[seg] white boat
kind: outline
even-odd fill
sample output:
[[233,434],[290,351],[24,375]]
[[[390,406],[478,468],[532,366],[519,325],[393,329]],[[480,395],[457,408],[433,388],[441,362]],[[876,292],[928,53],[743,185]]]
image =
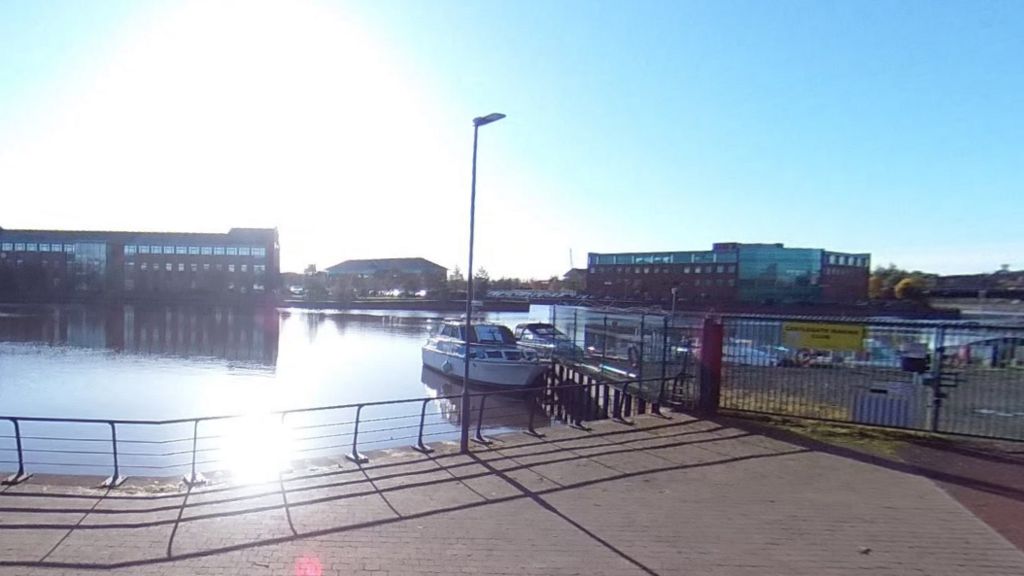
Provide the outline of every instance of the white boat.
[[[488,323],[473,323],[470,337],[471,349],[469,376],[471,382],[495,386],[522,387],[530,385],[546,368],[535,351],[519,347],[510,329],[500,324]],[[463,377],[465,369],[465,324],[454,321],[445,321],[437,333],[430,337],[422,349],[423,365],[451,377]]]

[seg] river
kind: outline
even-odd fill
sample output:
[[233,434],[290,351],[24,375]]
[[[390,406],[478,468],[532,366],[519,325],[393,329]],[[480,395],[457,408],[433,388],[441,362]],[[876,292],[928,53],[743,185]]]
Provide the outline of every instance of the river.
[[[280,442],[280,434],[263,434],[281,424],[266,420],[266,413],[322,406],[460,394],[460,385],[422,370],[420,348],[441,318],[437,313],[230,308],[188,305],[107,306],[61,305],[0,308],[0,416],[161,420],[245,414],[249,421],[203,423],[208,467],[229,461],[227,444],[245,444],[237,450],[252,452],[249,461]],[[27,459],[38,472],[105,473],[110,432],[103,424],[21,423]],[[132,474],[161,476],[179,472],[183,459],[155,455],[189,451],[190,426],[118,426],[119,442],[126,442],[122,462]],[[279,460],[293,461],[302,457],[339,456],[352,428],[328,423],[351,421],[351,414],[289,415],[288,447],[277,449]],[[379,424],[364,424],[359,443],[367,449],[411,443],[421,404],[366,408],[361,417]],[[453,403],[439,400],[429,407],[428,427],[432,440],[457,437]],[[546,306],[533,306],[529,313],[488,313],[486,319],[511,326],[528,320],[547,321],[550,311]],[[12,426],[0,421],[0,469],[16,468]],[[491,410],[499,427],[505,414],[511,427],[526,414],[524,403],[506,402],[504,415],[497,412],[503,404],[497,400]],[[183,443],[163,447],[143,442],[176,440]],[[394,431],[382,431],[390,418],[397,424]],[[326,428],[336,435],[308,433]]]

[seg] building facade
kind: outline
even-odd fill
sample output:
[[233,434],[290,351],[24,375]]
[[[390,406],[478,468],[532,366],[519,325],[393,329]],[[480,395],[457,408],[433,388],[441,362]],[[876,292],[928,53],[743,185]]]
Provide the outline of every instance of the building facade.
[[604,299],[655,302],[671,302],[673,295],[681,302],[737,302],[763,304],[782,303],[848,303],[866,300],[870,267],[870,255],[833,252],[820,249],[788,248],[781,244],[715,243],[711,250],[701,251],[601,254],[589,253],[586,287],[590,296]]
[[74,297],[132,298],[153,299],[183,297],[247,297],[268,295],[277,289],[279,276],[279,243],[276,229],[233,228],[227,234],[205,233],[32,230],[10,230],[0,228],[0,297],[15,300],[41,300]]
[[426,259],[418,258],[399,258],[347,260],[326,269],[329,283],[334,290],[351,291],[360,296],[370,292],[379,292],[402,291],[413,293],[423,290],[431,291],[443,288],[447,281],[447,269]]

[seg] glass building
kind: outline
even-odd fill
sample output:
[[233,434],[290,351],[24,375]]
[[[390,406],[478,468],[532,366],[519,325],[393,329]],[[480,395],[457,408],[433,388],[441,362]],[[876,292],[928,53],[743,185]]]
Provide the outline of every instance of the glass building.
[[62,231],[56,230],[8,230],[0,228],[0,296],[10,300],[33,300],[42,301],[78,297],[164,298],[168,297],[245,296],[268,294],[277,287],[279,276],[278,238],[276,229],[232,229],[225,234],[153,232]]
[[675,297],[678,301],[737,302],[763,304],[786,303],[848,303],[866,300],[871,255],[832,252],[816,248],[788,248],[781,244],[718,243],[706,251],[589,254],[586,289],[589,296],[611,300],[665,303]]

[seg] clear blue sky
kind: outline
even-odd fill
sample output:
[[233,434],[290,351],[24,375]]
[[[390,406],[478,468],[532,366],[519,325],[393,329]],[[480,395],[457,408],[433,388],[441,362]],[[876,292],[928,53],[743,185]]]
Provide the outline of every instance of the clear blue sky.
[[449,267],[464,267],[472,117],[498,110],[509,118],[481,131],[477,261],[493,275],[550,276],[568,269],[570,248],[579,267],[587,252],[706,249],[714,241],[773,242],[874,254],[874,262],[947,273],[993,270],[1003,263],[1024,269],[1024,2],[909,2],[736,1],[662,2],[89,2],[0,1],[0,226],[219,230],[232,226],[279,226],[286,270],[362,257],[423,255]]

